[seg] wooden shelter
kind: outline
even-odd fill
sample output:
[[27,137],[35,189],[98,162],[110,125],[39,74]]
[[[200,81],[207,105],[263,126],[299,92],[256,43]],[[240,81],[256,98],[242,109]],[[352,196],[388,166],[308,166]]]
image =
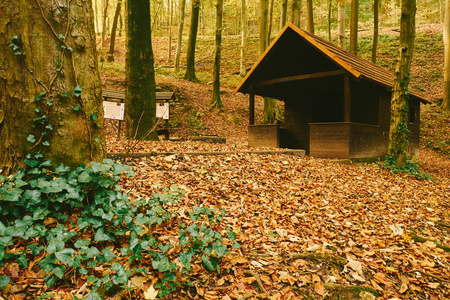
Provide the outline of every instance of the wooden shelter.
[[[250,146],[272,146],[306,150],[309,155],[319,157],[346,158],[361,158],[382,157],[387,154],[389,138],[391,92],[393,84],[394,76],[386,69],[354,55],[320,38],[288,23],[236,89],[235,91],[250,95],[249,124],[248,138]],[[283,100],[285,105],[284,128],[279,128],[275,125],[254,125],[254,103],[255,95]],[[409,105],[410,155],[417,156],[419,147],[420,119],[420,103],[429,103],[417,91],[410,91]]]

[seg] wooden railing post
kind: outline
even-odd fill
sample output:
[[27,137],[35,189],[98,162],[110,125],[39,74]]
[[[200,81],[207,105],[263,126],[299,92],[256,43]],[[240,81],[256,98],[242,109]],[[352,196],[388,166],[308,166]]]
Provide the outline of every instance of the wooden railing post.
[[250,89],[249,100],[249,125],[254,125],[255,106],[255,95],[253,89]]

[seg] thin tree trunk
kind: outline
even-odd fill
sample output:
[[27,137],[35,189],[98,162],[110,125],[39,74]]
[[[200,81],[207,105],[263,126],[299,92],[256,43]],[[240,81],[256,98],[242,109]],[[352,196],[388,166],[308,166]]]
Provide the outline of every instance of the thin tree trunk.
[[122,1],[123,0],[118,0],[117,4],[114,18],[113,23],[111,34],[110,48],[108,54],[109,54],[107,60],[110,62],[114,61],[114,57],[115,41],[116,32],[119,16],[121,11]]
[[102,37],[101,41],[102,45],[102,48],[105,47],[105,35],[107,30],[106,27],[106,23],[108,7],[109,0],[105,0],[105,2],[103,14],[102,31]]
[[281,15],[280,24],[280,28],[282,28],[286,25],[287,19],[287,12],[288,0],[282,0],[281,5]]
[[331,11],[332,5],[331,0],[329,0],[328,5],[328,39],[331,43]]
[[246,60],[247,38],[247,15],[246,0],[241,0],[241,18],[242,24],[241,41],[241,45],[240,66],[240,76],[243,77],[245,76],[247,72],[246,65]]
[[173,0],[168,0],[169,2],[169,17],[168,36],[168,63],[171,63],[172,61],[172,30],[173,12]]
[[270,0],[269,13],[268,30],[268,42],[270,42],[271,35],[273,23],[273,14],[274,0]]
[[95,27],[95,32],[98,33],[99,31],[98,16],[99,18],[98,9],[98,0],[95,0],[94,5],[94,11]]
[[184,78],[190,81],[198,82],[195,73],[195,51],[197,35],[200,7],[200,0],[192,0],[192,5],[191,20],[187,52],[187,64],[186,73]]
[[310,33],[314,34],[314,22],[313,9],[313,5],[312,0],[306,0],[307,12],[307,28]]
[[27,154],[41,153],[55,165],[61,163],[73,167],[82,163],[87,164],[93,161],[100,161],[106,153],[101,85],[98,69],[95,31],[92,4],[92,0],[80,0],[76,2],[67,2],[67,10],[71,13],[56,15],[52,13],[54,2],[47,1],[13,0],[15,1],[2,1],[0,19],[0,173],[9,174],[15,171],[15,166],[24,167],[23,162]]
[[221,58],[222,38],[222,34],[223,28],[222,24],[223,8],[223,0],[217,0],[216,9],[216,23],[215,46],[215,55],[213,69],[213,93],[212,98],[210,103],[212,107],[219,108],[224,106],[221,100],[220,93],[220,64]]
[[178,29],[177,44],[176,50],[175,65],[175,73],[178,73],[180,70],[180,58],[182,42],[183,31],[185,15],[185,8],[186,0],[180,0],[180,16]]
[[301,26],[301,0],[292,0],[291,7],[291,15],[290,19],[292,24],[300,28]]
[[358,21],[359,1],[357,0],[352,0],[351,4],[351,8],[350,29],[350,49],[349,47],[350,52],[356,55],[357,55],[358,48],[357,50],[358,29]]
[[444,51],[444,73],[443,94],[443,101],[442,105],[445,110],[450,111],[450,0],[446,0],[445,5],[445,10],[444,27],[443,31]]
[[415,34],[415,24],[416,0],[402,0],[399,51],[392,94],[391,105],[391,117],[389,137],[389,147],[388,154],[396,160],[397,166],[404,166],[407,161],[407,154],[409,142],[407,138],[408,134],[408,113],[409,109],[408,98],[408,87],[410,79],[410,70],[413,53]]
[[151,131],[156,122],[156,92],[154,62],[151,39],[150,1],[146,0],[134,0],[127,3],[126,67],[126,97],[125,116],[127,127],[127,137],[130,138],[150,140],[158,140],[157,130]]
[[345,50],[346,49],[345,40],[345,0],[340,0],[338,3],[338,46]]
[[374,29],[373,36],[372,55],[372,62],[376,64],[377,54],[378,34],[379,30],[378,19],[379,1],[380,0],[374,0]]
[[259,49],[260,55],[262,55],[267,47],[268,45],[268,24],[269,8],[269,4],[268,0],[260,0],[260,10],[259,31]]

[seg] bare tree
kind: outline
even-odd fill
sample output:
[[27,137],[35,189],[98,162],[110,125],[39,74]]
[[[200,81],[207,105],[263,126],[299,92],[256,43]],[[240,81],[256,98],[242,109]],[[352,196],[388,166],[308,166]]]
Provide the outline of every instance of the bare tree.
[[180,0],[180,13],[178,30],[177,43],[176,51],[175,64],[175,73],[178,73],[180,70],[180,58],[182,42],[183,31],[185,15],[185,8],[186,0]]
[[445,7],[444,29],[443,30],[444,52],[444,74],[443,95],[443,101],[442,105],[445,110],[450,111],[450,0],[446,0]]
[[357,0],[352,0],[351,3],[351,8],[350,29],[350,49],[349,47],[350,52],[356,55],[357,55],[358,48],[357,50],[358,29],[358,21],[359,1]]
[[241,38],[241,45],[240,66],[240,76],[243,77],[245,76],[247,72],[246,65],[246,59],[247,37],[247,15],[246,0],[241,0],[241,21],[242,25]]

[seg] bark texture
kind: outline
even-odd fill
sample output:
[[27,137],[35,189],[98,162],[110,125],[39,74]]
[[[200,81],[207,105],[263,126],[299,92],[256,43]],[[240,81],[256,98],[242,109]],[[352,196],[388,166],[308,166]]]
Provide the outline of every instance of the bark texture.
[[211,102],[212,107],[219,108],[224,106],[221,100],[220,91],[220,63],[221,59],[222,37],[223,1],[224,0],[217,0],[216,9],[216,23],[215,46],[215,55],[213,69],[213,92]]
[[180,70],[180,58],[182,42],[183,31],[185,15],[185,8],[186,0],[180,0],[180,16],[178,28],[177,43],[175,59],[175,73],[178,73]]
[[291,17],[290,19],[292,24],[299,28],[301,27],[301,0],[292,0],[291,7]]
[[188,41],[187,56],[187,60],[186,73],[184,78],[190,81],[198,82],[195,73],[195,51],[197,36],[198,26],[199,20],[200,4],[200,0],[192,0],[192,5],[191,20],[189,36]]
[[281,13],[280,24],[280,28],[282,28],[286,25],[286,21],[288,19],[286,18],[287,12],[288,1],[286,0],[281,0]]
[[450,111],[450,0],[446,0],[445,7],[445,17],[443,33],[444,47],[444,73],[443,94],[443,103],[442,105],[445,110]]
[[372,62],[375,63],[376,63],[377,53],[377,49],[379,30],[378,18],[379,14],[378,15],[379,7],[379,0],[374,0],[374,27],[373,36],[372,55]]
[[345,40],[345,2],[344,0],[340,0],[338,3],[338,46],[345,50],[346,49]]
[[357,55],[357,51],[358,51],[357,47],[358,31],[358,19],[359,5],[359,1],[357,0],[352,0],[351,4],[351,8],[350,29],[350,42],[349,51],[354,54]]
[[402,0],[400,34],[398,60],[395,72],[395,76],[392,94],[391,105],[391,117],[389,137],[389,155],[395,159],[398,167],[406,165],[408,145],[408,111],[409,107],[408,102],[408,87],[410,79],[410,70],[413,54],[415,35],[415,24],[416,0]]
[[307,28],[310,33],[314,34],[314,22],[313,9],[313,5],[312,0],[306,0],[307,12]]
[[[103,127],[103,111],[100,79],[98,71],[92,0],[80,0],[76,2],[70,2],[68,6],[60,5],[53,1],[31,0],[3,0],[0,5],[0,169],[8,174],[15,165],[21,165],[27,153],[41,152],[56,164],[61,163],[72,166],[103,158],[106,150]],[[82,90],[80,95],[76,96],[79,90],[78,85]]]
[[240,76],[243,77],[247,74],[246,61],[247,36],[247,15],[246,0],[241,0],[241,16],[242,26],[241,37],[240,68]]
[[148,0],[134,0],[128,2],[127,7],[126,69],[126,100],[125,115],[127,127],[127,137],[131,138],[151,140],[157,140],[158,136],[156,130],[152,130],[156,122],[156,96],[155,81],[154,60],[151,39],[150,8],[150,4]]

